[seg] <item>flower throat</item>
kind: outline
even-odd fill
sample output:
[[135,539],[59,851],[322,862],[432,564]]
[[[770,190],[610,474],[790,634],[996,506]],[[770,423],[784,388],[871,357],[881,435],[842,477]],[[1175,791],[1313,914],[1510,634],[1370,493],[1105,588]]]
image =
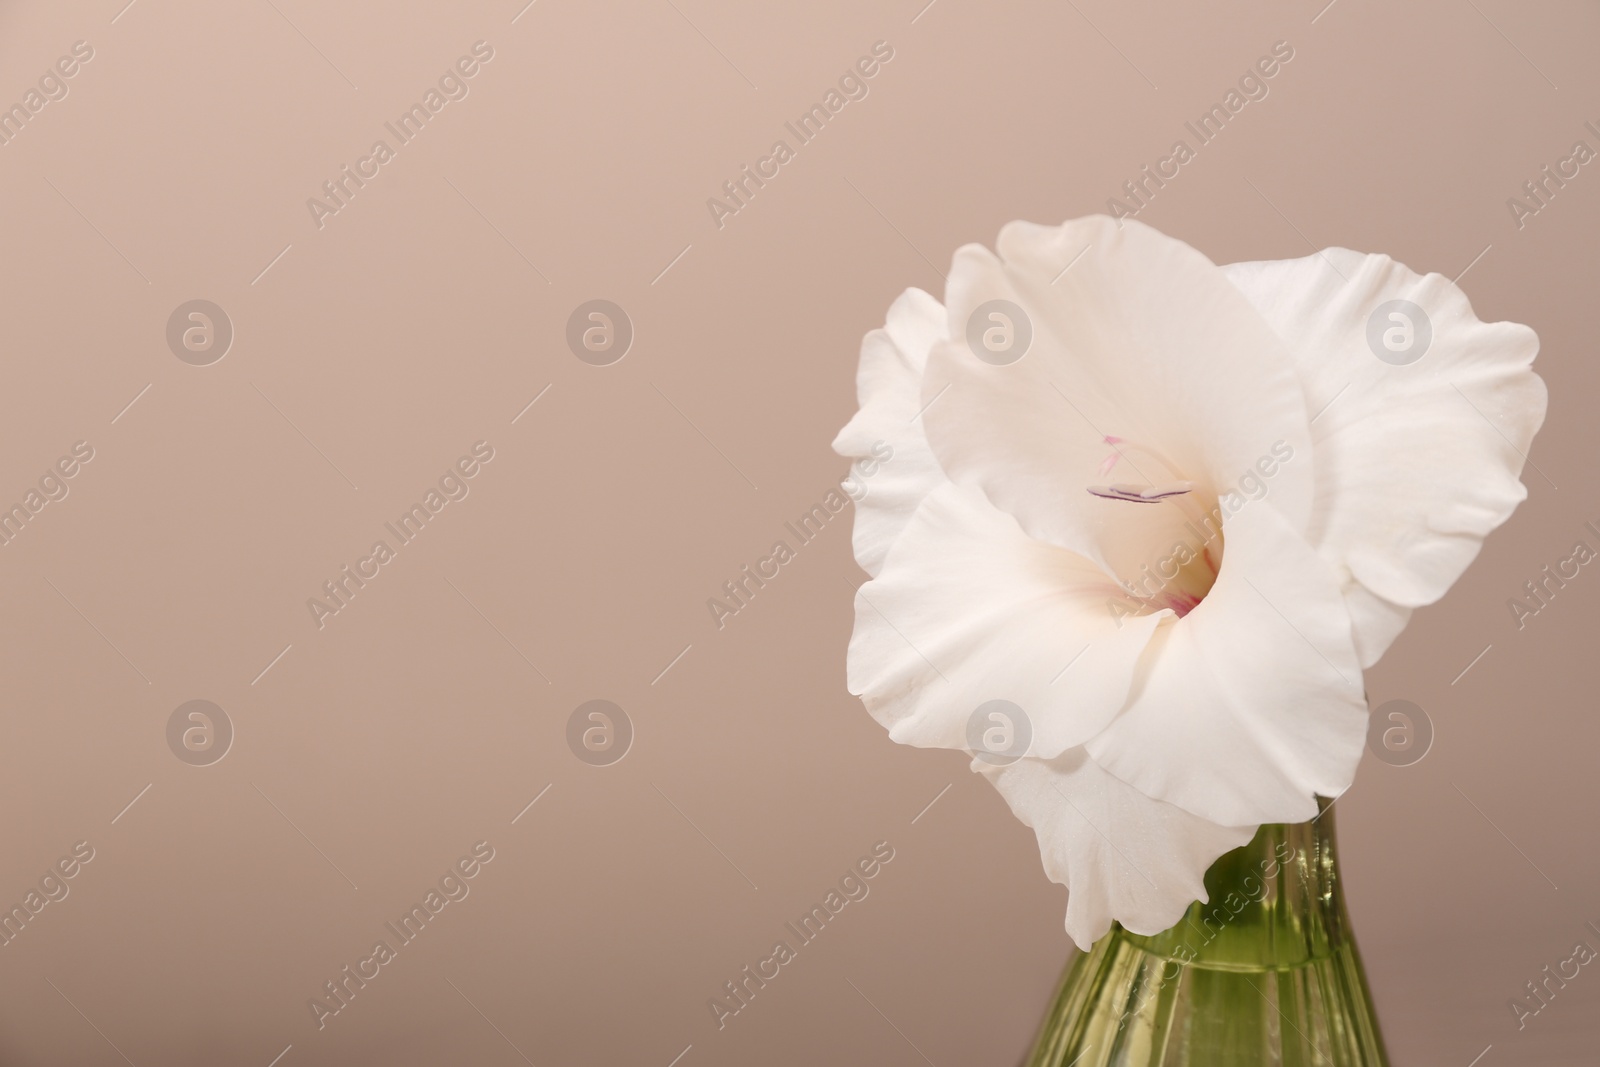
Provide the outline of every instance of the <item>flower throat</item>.
[[[1196,492],[1197,484],[1183,476],[1184,472],[1159,451],[1109,435],[1102,439],[1112,449],[1097,471],[1104,478],[1125,460],[1142,480],[1138,483],[1122,482],[1086,487],[1091,496],[1132,504],[1169,504],[1178,509],[1185,522],[1167,554],[1153,563],[1145,562],[1133,578],[1117,576],[1120,587],[1140,604],[1139,615],[1169,609],[1181,618],[1199,604],[1211,589],[1221,566],[1223,551],[1222,509],[1213,498],[1209,510]],[[1156,481],[1133,459],[1135,455],[1158,467],[1165,478]],[[1150,517],[1158,521],[1158,512]]]

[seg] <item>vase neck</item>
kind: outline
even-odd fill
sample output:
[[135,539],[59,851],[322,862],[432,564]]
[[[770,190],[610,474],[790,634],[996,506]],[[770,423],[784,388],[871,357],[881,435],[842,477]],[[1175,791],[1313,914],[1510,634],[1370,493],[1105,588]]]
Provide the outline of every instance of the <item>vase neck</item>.
[[1308,823],[1262,825],[1250,844],[1222,855],[1204,875],[1208,902],[1193,904],[1177,926],[1151,937],[1128,936],[1148,949],[1197,966],[1227,969],[1292,967],[1330,956],[1346,940],[1348,927],[1336,855],[1332,802],[1319,799],[1321,813]]

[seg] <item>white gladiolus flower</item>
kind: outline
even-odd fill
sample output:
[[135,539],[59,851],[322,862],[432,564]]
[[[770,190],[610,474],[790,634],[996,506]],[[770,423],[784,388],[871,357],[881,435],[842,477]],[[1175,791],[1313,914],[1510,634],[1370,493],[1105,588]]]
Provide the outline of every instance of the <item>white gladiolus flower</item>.
[[1048,877],[1069,887],[1066,931],[1085,948],[1117,921],[1137,933],[1159,933],[1204,895],[1203,873],[1221,853],[1247,843],[1261,822],[1303,822],[1350,785],[1366,738],[1363,673],[1394,641],[1414,609],[1438,600],[1527,493],[1518,477],[1547,405],[1544,384],[1530,369],[1538,339],[1525,325],[1479,322],[1462,292],[1439,274],[1419,275],[1386,257],[1333,248],[1305,259],[1217,266],[1195,250],[1142,224],[1091,216],[1055,228],[1015,222],[1001,230],[996,253],[972,244],[955,253],[944,305],[909,289],[862,344],[858,412],[834,442],[841,455],[861,459],[881,440],[895,449],[856,508],[855,556],[872,577],[858,592],[848,685],[898,743],[967,750],[1023,822],[1035,828]]

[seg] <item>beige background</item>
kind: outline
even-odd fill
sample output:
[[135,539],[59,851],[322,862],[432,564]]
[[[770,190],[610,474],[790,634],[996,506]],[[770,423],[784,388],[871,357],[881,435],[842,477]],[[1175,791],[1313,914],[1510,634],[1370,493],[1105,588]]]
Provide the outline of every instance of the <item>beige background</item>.
[[[0,743],[0,900],[9,908],[78,840],[96,855],[0,956],[0,1062],[8,1064],[645,1064],[1013,1064],[1022,1053],[1067,954],[1063,892],[1043,877],[1032,837],[956,754],[895,747],[843,688],[855,569],[843,515],[719,632],[704,604],[845,473],[827,443],[851,412],[858,340],[908,284],[938,292],[951,251],[1017,217],[1048,223],[1098,210],[1280,39],[1296,57],[1140,216],[1218,260],[1291,257],[1337,243],[1461,278],[1481,315],[1533,324],[1552,401],[1526,503],[1443,604],[1423,611],[1368,681],[1373,700],[1414,699],[1436,724],[1434,750],[1412,768],[1367,761],[1339,812],[1351,904],[1396,1064],[1592,1063],[1599,1054],[1600,976],[1586,971],[1519,1033],[1506,1002],[1600,922],[1594,652],[1600,578],[1587,570],[1519,633],[1505,603],[1600,518],[1592,317],[1600,177],[1586,170],[1519,231],[1504,203],[1600,120],[1594,5],[1475,0],[1177,4],[1074,2],[729,3],[710,0],[389,2],[69,0],[0,4],[0,103],[16,100],[79,39],[95,56],[0,154],[4,387],[0,394],[0,499],[9,505],[79,439],[96,456],[0,555],[5,738]],[[897,850],[870,890],[719,1033],[705,1004],[879,839]],[[457,902],[319,1032],[306,1002],[479,839],[497,851]],[[704,203],[880,39],[896,51],[870,88],[720,231]],[[304,605],[478,439],[496,456],[427,530],[320,631]],[[495,58],[320,231],[304,204],[479,39]],[[607,368],[580,363],[563,342],[568,314],[592,297],[620,303],[637,329],[627,358]],[[618,702],[637,730],[626,759],[597,769],[567,749],[568,714],[596,697]],[[166,348],[167,316],[194,297],[222,305],[237,333],[220,363],[190,367]],[[164,739],[172,709],[198,697],[223,706],[238,734],[222,762],[186,766]]]

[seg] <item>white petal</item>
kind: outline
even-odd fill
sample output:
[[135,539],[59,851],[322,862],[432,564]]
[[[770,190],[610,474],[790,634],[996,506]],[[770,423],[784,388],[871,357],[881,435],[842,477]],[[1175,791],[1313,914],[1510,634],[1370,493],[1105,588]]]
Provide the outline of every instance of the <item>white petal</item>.
[[928,446],[920,420],[922,378],[930,346],[943,334],[945,311],[936,299],[921,290],[909,289],[891,305],[885,327],[868,333],[863,341],[858,376],[859,410],[833,442],[835,451],[853,460],[864,461],[870,475],[855,466],[847,484],[857,501],[853,540],[857,561],[869,574],[876,574],[890,545],[928,492],[946,480]]
[[[1303,379],[1311,411],[1317,495],[1308,534],[1314,545],[1341,571],[1350,597],[1356,586],[1402,610],[1439,600],[1475,556],[1485,536],[1505,520],[1527,492],[1517,478],[1546,409],[1546,388],[1529,367],[1537,351],[1537,336],[1526,325],[1480,322],[1462,291],[1439,274],[1418,275],[1387,257],[1335,248],[1302,260],[1232,264],[1225,272],[1289,345]],[[1368,343],[1368,319],[1386,302],[1404,299],[1422,308],[1431,327],[1431,343],[1416,362],[1397,366],[1378,358]],[[1352,605],[1365,664],[1376,661],[1404,624]]]
[[1333,571],[1266,501],[1249,503],[1226,521],[1224,563],[1210,594],[1182,619],[1167,619],[1150,640],[1130,702],[1116,720],[1085,746],[1098,764],[1146,794],[1223,825],[1305,821],[1317,814],[1315,795],[1338,796],[1350,785],[1364,745],[1368,717],[1351,627]]
[[1223,827],[1151,798],[1101,769],[1079,747],[1053,760],[1025,759],[1003,769],[973,763],[995,785],[1020,821],[1035,829],[1047,877],[1069,888],[1065,930],[1083,951],[1108,931],[1113,918],[1136,934],[1154,935],[1177,924],[1192,901],[1208,901],[1203,874],[1221,854],[1249,843],[1258,827]]
[[1394,604],[1371,592],[1354,579],[1346,579],[1343,588],[1344,601],[1351,618],[1352,633],[1362,667],[1369,667],[1378,660],[1403,630],[1409,621],[1413,609]]
[[1140,655],[1156,625],[1171,612],[1132,617],[1126,613],[1137,606],[1091,562],[1064,549],[1027,537],[1013,519],[991,506],[978,490],[946,484],[929,495],[893,546],[877,578],[860,587],[848,660],[848,686],[899,743],[970,750],[967,724],[979,706],[995,699],[1017,704],[1031,725],[1033,755],[1052,756],[1098,732],[1124,706]]
[[[949,338],[933,346],[923,384],[924,400],[948,384],[950,389],[925,415],[927,437],[950,478],[975,484],[1033,535],[1106,562],[1107,523],[1127,516],[1127,504],[1093,497],[1085,488],[1110,480],[1154,484],[1191,479],[1211,499],[1232,489],[1279,442],[1308,455],[1309,433],[1301,386],[1283,343],[1216,266],[1194,249],[1138,223],[1095,216],[1052,228],[1014,222],[1000,233],[998,256],[975,244],[957,251],[947,287]],[[968,321],[988,300],[1008,300],[1027,310],[1032,344],[1017,361],[998,366],[978,357],[968,340]],[[1310,513],[1311,464],[1288,464],[1272,479],[1270,492],[1282,512],[1298,525]],[[1107,435],[1162,452],[1177,470],[1130,451],[1127,473],[1109,479],[1099,465],[1108,455]]]

